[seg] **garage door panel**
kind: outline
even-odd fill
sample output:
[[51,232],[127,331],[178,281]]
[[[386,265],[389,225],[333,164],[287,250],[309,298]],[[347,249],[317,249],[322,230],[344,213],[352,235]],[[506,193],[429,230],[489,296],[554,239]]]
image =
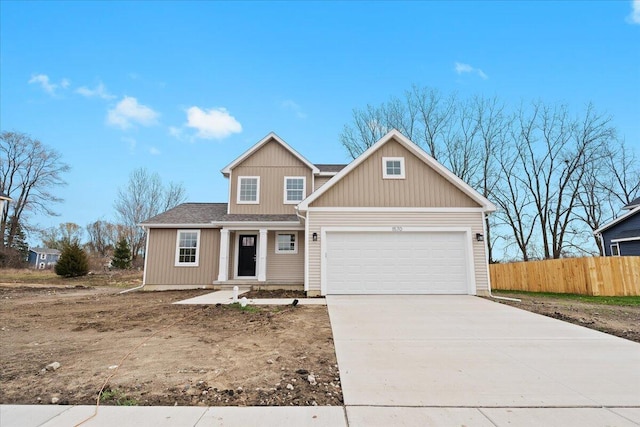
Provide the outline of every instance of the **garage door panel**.
[[326,236],[326,271],[327,293],[332,294],[402,293],[409,294],[465,294],[469,292],[469,284],[467,275],[468,257],[465,246],[466,233],[460,232],[408,232],[400,233],[378,232],[329,232]]

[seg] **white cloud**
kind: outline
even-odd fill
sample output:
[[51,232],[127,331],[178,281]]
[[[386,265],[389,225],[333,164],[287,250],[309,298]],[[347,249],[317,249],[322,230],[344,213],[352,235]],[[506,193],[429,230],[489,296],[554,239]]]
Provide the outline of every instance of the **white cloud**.
[[65,89],[70,86],[70,81],[67,79],[62,79],[60,83],[58,84],[51,82],[49,77],[45,74],[37,74],[32,76],[28,83],[31,84],[39,84],[44,91],[53,96],[59,86]]
[[125,137],[121,138],[122,141],[128,144],[130,153],[134,154],[137,145],[137,141],[135,138],[129,137]]
[[160,149],[159,151],[156,147],[152,147],[149,149],[149,153],[153,155],[159,155],[161,154]]
[[150,126],[156,124],[159,113],[158,113],[149,107],[138,103],[136,98],[125,96],[116,106],[116,107],[108,111],[107,120],[108,124],[125,129],[132,127],[135,123],[143,126]]
[[289,110],[294,112],[298,118],[303,119],[307,118],[307,114],[303,112],[301,108],[295,101],[289,99],[281,102],[281,107],[286,110]]
[[628,22],[632,24],[640,24],[640,0],[632,0],[632,10],[628,17],[627,18],[627,22]]
[[478,75],[480,77],[485,80],[488,79],[488,75],[481,70],[482,69],[472,67],[471,65],[465,63],[455,62],[454,67],[454,71],[459,75],[466,73],[474,73]]
[[[239,133],[243,130],[241,124],[224,108],[218,108],[203,110],[198,107],[194,106],[187,109],[187,121],[186,126],[198,130],[196,137],[204,139],[223,139],[234,133]],[[175,128],[170,128],[170,132],[174,135],[177,133]]]
[[106,99],[106,100],[115,98],[115,96],[109,93],[106,88],[104,84],[101,82],[93,89],[83,86],[77,89],[75,92],[83,96],[88,97],[97,97],[102,99]]

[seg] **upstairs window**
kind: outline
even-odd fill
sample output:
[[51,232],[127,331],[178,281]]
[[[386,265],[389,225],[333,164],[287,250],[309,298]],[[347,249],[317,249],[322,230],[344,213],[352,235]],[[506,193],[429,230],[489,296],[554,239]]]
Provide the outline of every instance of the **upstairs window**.
[[405,179],[405,166],[403,157],[383,157],[382,161],[383,175],[383,179]]
[[258,204],[259,202],[260,181],[259,177],[241,176],[238,178],[237,199],[237,204]]
[[610,245],[611,252],[611,256],[620,256],[619,247],[618,243],[615,243]]
[[284,203],[289,204],[294,204],[299,202],[303,200],[305,196],[306,185],[306,181],[305,177],[285,177],[284,181]]
[[279,254],[297,254],[297,232],[288,232],[286,233],[276,233],[276,239],[275,246],[276,244],[275,252]]
[[200,230],[178,230],[177,235],[176,253],[175,266],[198,266],[199,262],[199,250]]

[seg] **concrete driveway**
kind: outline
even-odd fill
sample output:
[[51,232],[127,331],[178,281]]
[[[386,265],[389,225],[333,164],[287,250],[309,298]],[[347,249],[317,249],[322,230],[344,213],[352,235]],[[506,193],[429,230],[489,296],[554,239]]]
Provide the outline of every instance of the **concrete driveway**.
[[472,296],[328,296],[327,301],[350,426],[367,425],[451,425],[459,422],[468,425],[584,425],[640,425],[640,344]]

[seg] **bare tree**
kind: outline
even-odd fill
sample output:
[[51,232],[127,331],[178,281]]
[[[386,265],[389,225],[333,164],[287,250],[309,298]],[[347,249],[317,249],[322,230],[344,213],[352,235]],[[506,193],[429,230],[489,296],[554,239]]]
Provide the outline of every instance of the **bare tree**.
[[108,256],[115,246],[123,233],[123,227],[107,221],[99,220],[85,226],[88,237],[87,246],[90,251],[104,257]]
[[134,260],[143,251],[145,239],[145,231],[138,225],[143,221],[171,208],[185,201],[186,197],[186,191],[183,185],[170,182],[167,186],[163,185],[161,178],[158,173],[150,173],[144,168],[139,168],[131,172],[127,186],[119,188],[117,199],[114,206],[121,223],[125,226],[126,239],[129,243]]
[[74,223],[68,222],[59,224],[58,227],[51,227],[41,231],[39,236],[44,247],[61,250],[66,246],[73,244],[80,244],[83,237],[83,228]]
[[59,153],[24,133],[7,131],[0,133],[0,191],[10,196],[13,200],[1,215],[0,220],[0,235],[5,236],[4,243],[5,247],[10,247],[21,225],[26,228],[28,213],[42,213],[46,215],[56,215],[52,205],[63,201],[52,192],[58,187],[66,184],[62,177],[71,168],[63,162]]

